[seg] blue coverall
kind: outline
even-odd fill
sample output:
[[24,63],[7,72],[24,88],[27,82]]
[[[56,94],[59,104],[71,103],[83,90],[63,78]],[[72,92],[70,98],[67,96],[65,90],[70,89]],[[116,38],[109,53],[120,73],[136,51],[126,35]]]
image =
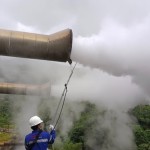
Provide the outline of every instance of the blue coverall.
[[[34,145],[32,149],[33,150],[47,150],[48,146],[48,144],[53,144],[55,140],[56,136],[56,134],[55,130],[53,130],[49,133],[45,131],[43,131],[41,132],[37,141]],[[34,130],[36,131],[32,131],[32,133],[31,133],[27,135],[26,134],[25,141],[25,146],[26,150],[28,150],[30,145],[31,145],[39,132],[39,130]]]

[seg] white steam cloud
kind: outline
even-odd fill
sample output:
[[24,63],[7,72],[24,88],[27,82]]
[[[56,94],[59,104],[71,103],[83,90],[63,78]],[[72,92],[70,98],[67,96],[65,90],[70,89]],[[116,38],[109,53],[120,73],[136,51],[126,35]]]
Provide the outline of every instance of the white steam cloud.
[[150,35],[150,21],[148,16],[141,23],[133,25],[129,27],[124,26],[116,22],[111,19],[107,19],[104,21],[98,34],[88,37],[84,37],[80,36],[74,39],[74,45],[72,55],[73,60],[85,65],[89,65],[91,67],[98,68],[115,76],[120,76],[129,75],[137,85],[138,84],[148,95],[150,87],[148,74],[150,73],[149,65],[150,57],[150,50],[149,52],[150,45],[149,41]]

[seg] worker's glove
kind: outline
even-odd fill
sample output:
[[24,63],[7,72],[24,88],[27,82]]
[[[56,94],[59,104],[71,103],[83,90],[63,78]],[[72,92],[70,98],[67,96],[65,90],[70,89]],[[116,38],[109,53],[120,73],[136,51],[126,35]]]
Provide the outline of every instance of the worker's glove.
[[50,131],[54,130],[54,126],[52,125],[49,126]]

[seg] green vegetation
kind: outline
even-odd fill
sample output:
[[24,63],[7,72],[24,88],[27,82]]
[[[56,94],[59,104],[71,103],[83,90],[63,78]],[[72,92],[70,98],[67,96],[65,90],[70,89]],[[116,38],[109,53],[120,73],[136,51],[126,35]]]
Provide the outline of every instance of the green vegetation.
[[[7,130],[13,127],[12,124],[12,104],[7,97],[2,98],[4,99],[0,99],[0,129],[3,130]],[[13,135],[8,132],[0,132],[0,143],[2,143],[10,140],[12,136]]]
[[[95,105],[88,102],[85,103],[85,108],[83,112],[81,112],[80,118],[74,122],[74,124],[70,131],[68,135],[67,142],[62,146],[61,150],[84,150],[88,149],[89,150],[93,150],[93,148],[88,146],[87,144],[86,137],[88,132],[90,131],[91,137],[92,135],[94,140],[95,138],[95,143],[93,143],[99,147],[102,147],[103,143],[105,143],[107,140],[107,133],[110,132],[103,128],[99,125],[99,129],[95,129],[95,124],[97,124],[97,120],[96,117],[101,116],[106,112],[104,111],[103,113],[99,113]],[[137,124],[135,124],[133,130],[135,137],[135,141],[137,146],[137,150],[150,150],[150,106],[148,105],[141,105],[136,107],[132,110],[132,114],[137,118]]]
[[146,129],[149,128],[150,128],[150,106],[148,105],[138,105],[140,106],[136,106],[133,110],[133,113],[136,118],[137,118],[138,122],[142,127]]
[[68,141],[64,143],[62,148],[60,149],[59,147],[58,150],[82,150],[82,144],[80,143],[73,143],[70,141]]
[[86,106],[83,112],[82,112],[80,117],[79,120],[75,121],[74,124],[74,125],[69,134],[69,138],[71,142],[72,141],[74,143],[81,143],[83,144],[84,142],[85,132],[89,130],[90,130],[90,127],[91,129],[93,124],[94,126],[96,119],[94,117],[96,114],[96,109],[95,105],[90,103],[86,103]]
[[[92,144],[102,148],[103,146],[107,145],[108,140],[110,131],[106,128],[101,126],[98,122],[99,119],[104,117],[106,110],[98,110],[95,104],[93,104],[89,102],[78,102],[78,105],[82,105],[84,109],[80,113],[79,117],[76,118],[73,111],[70,107],[72,105],[68,104],[67,103],[69,109],[71,110],[67,109],[71,116],[72,114],[73,125],[65,136],[61,134],[61,121],[57,131],[58,136],[59,140],[60,143],[56,143],[55,146],[55,150],[94,150],[92,146],[90,145],[87,136],[88,138],[90,134],[90,138],[94,140]],[[148,105],[139,105],[132,109],[132,115],[134,115],[137,121],[133,126],[133,130],[135,137],[135,141],[137,146],[137,150],[150,150],[150,106]],[[14,112],[13,107],[12,101],[6,96],[2,98],[4,99],[0,99],[0,129],[12,129],[14,125],[13,124],[12,119],[13,115],[12,112]],[[50,109],[47,104],[45,105],[46,101],[42,101],[39,105],[40,105],[39,110],[39,114],[43,119],[47,126],[50,122],[48,121],[52,119],[50,116],[51,112]],[[12,135],[9,133],[0,132],[0,143],[10,140]],[[104,148],[107,149],[107,147]]]
[[85,107],[83,111],[82,111],[79,119],[75,121],[74,122],[73,126],[68,134],[68,139],[67,137],[66,141],[61,150],[84,150],[88,148],[90,150],[90,149],[86,143],[86,141],[87,133],[91,133],[89,132],[92,131],[93,125],[94,127],[97,122],[97,119],[98,111],[95,105],[88,102],[84,102],[81,104],[85,105]]
[[10,126],[12,121],[12,104],[6,96],[5,98],[1,99],[0,100],[0,127],[3,128],[4,127],[5,128]]
[[138,147],[138,150],[150,150],[150,106],[148,105],[140,105],[136,107],[132,110],[133,115],[137,118],[137,125],[134,126],[134,128],[135,140]]
[[9,133],[0,132],[0,143],[1,143],[11,140],[12,135]]

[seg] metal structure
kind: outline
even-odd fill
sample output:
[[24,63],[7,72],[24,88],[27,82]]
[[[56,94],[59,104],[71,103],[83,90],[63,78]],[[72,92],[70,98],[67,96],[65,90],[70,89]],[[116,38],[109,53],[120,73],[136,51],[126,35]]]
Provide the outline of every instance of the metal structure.
[[66,29],[62,31],[49,35],[45,35],[33,33],[21,32],[8,30],[0,29],[0,55],[9,56],[26,58],[37,59],[47,60],[64,62],[69,61],[67,62],[71,63],[70,54],[71,54],[72,44],[72,30],[70,29]]
[[[19,57],[25,58],[36,59],[46,60],[64,62],[68,61],[70,63],[72,62],[70,58],[72,46],[72,30],[70,29],[66,29],[62,31],[49,35],[44,35],[40,34],[23,32],[15,31],[0,29],[0,55],[6,56]],[[46,84],[40,85],[29,85],[25,84],[7,83],[0,83],[0,93],[5,94],[11,94],[30,95],[34,95],[45,94],[47,91],[50,92],[50,90]]]
[[0,83],[0,93],[3,94],[10,94],[25,95],[46,95],[50,94],[50,85],[48,83],[40,85],[36,85],[24,84],[8,83]]

